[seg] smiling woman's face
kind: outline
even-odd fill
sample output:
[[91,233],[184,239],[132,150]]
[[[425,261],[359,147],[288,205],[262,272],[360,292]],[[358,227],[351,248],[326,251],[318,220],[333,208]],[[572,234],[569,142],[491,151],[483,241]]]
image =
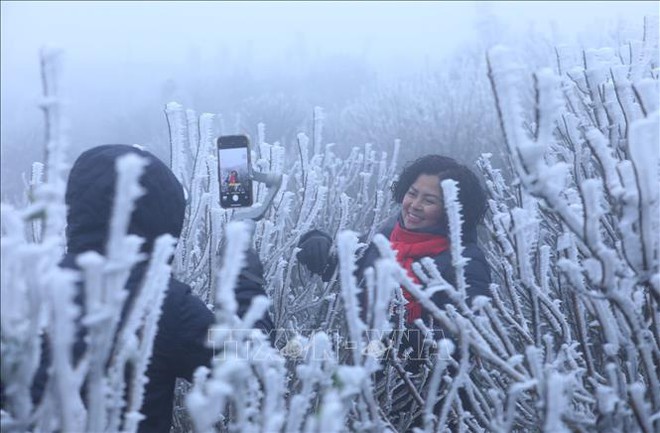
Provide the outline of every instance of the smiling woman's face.
[[402,218],[406,229],[423,229],[439,225],[443,210],[442,199],[442,192],[440,186],[440,179],[439,175],[420,174],[414,183],[410,186],[403,199],[402,204]]

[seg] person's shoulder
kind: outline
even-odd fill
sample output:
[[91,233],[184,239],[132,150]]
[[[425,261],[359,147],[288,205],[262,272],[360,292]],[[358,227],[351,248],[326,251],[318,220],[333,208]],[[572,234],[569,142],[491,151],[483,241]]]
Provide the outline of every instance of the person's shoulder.
[[[468,265],[472,262],[479,263],[479,265],[483,265],[488,266],[487,260],[484,252],[480,246],[475,242],[469,242],[463,245],[463,249],[462,256],[471,260]],[[441,270],[448,266],[452,266],[452,255],[451,248],[448,248],[433,258],[435,262]]]
[[79,270],[79,267],[76,262],[77,257],[75,254],[67,253],[62,258],[59,263],[59,266],[62,268],[74,270]]
[[190,286],[171,277],[163,304],[162,313],[162,320],[171,325],[192,319],[212,323],[213,319],[213,315],[204,302],[196,295],[192,291]]
[[463,256],[469,259],[469,261],[466,266],[466,275],[473,281],[473,285],[479,287],[472,287],[476,294],[487,294],[487,286],[491,283],[490,266],[484,252],[476,242],[470,242],[465,244]]
[[164,302],[167,304],[171,304],[173,305],[180,304],[182,300],[188,296],[192,295],[192,290],[190,286],[177,280],[173,278],[170,278]]
[[209,339],[209,331],[215,320],[213,313],[188,285],[171,278],[168,287],[162,310],[158,331],[154,345],[154,353],[153,362],[159,366],[166,365],[171,369],[169,374],[186,379],[190,381],[196,368],[202,365],[208,365],[213,353],[212,349],[207,346]]
[[332,238],[330,235],[323,231],[318,229],[312,229],[301,236],[298,244],[300,245],[301,244],[307,240],[314,237],[321,237],[326,239],[332,242]]
[[467,242],[464,246],[463,256],[473,259],[479,260],[485,262],[486,260],[485,254],[482,248],[475,242]]
[[378,228],[378,233],[382,234],[389,239],[390,236],[395,226],[399,216],[399,212],[395,212],[395,213],[382,223]]

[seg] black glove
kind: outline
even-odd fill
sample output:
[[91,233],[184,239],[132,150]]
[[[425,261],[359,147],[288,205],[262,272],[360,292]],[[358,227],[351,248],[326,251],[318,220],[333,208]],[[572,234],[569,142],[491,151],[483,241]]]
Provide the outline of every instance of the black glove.
[[313,230],[303,235],[298,245],[300,250],[297,254],[297,258],[299,262],[307,267],[311,272],[319,275],[323,273],[328,263],[329,254],[332,243],[332,238],[327,234],[318,230]]

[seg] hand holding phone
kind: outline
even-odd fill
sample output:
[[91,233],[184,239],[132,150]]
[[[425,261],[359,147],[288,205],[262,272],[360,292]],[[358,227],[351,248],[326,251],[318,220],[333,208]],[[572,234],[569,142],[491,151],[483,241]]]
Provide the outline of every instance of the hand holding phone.
[[218,164],[220,187],[220,203],[221,207],[226,208],[247,207],[252,206],[253,200],[251,166],[249,140],[247,136],[243,135],[220,136],[217,141],[218,157]]

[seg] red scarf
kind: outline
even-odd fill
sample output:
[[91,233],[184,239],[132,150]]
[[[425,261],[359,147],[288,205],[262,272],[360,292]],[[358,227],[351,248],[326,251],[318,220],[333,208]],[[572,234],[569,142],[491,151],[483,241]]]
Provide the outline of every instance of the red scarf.
[[[434,257],[449,248],[449,242],[447,238],[441,235],[419,232],[414,232],[404,228],[397,222],[390,236],[390,242],[393,249],[397,251],[397,260],[402,267],[406,269],[408,274],[416,283],[420,282],[412,269],[413,262],[424,257]],[[407,312],[407,322],[411,323],[418,318],[420,318],[422,313],[422,306],[407,290],[403,289],[403,294],[408,302],[405,307]]]

